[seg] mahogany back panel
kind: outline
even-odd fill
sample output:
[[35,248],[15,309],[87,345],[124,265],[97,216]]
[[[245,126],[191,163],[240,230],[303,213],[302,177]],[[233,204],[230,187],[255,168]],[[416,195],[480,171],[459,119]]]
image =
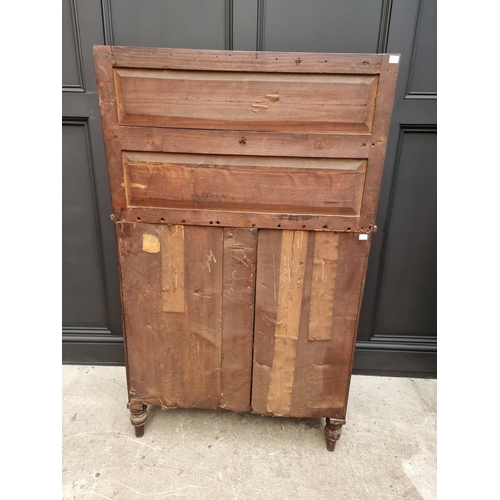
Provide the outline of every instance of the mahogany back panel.
[[266,53],[95,46],[94,54],[119,258],[129,396],[135,420],[143,425],[142,405],[233,410],[283,416],[345,418],[357,325],[379,192],[398,67],[397,56],[365,54]]
[[346,231],[370,231],[374,224],[398,67],[392,55],[251,52],[95,46],[94,53],[114,217],[117,221],[206,225],[241,227]]

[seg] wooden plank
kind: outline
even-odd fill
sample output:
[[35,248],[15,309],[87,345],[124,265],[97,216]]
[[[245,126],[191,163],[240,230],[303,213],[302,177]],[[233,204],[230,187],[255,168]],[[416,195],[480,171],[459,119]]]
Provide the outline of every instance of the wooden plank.
[[188,70],[219,71],[267,71],[273,73],[313,73],[372,74],[380,72],[380,66],[381,56],[376,54],[348,54],[296,52],[292,53],[274,52],[259,52],[179,49],[107,46],[96,46],[93,50],[104,50],[108,53],[113,65],[117,67]]
[[171,208],[132,207],[125,211],[121,211],[116,218],[118,222],[122,221],[132,223],[140,222],[155,223],[165,223],[181,225],[187,225],[256,228],[299,230],[330,231],[357,231],[359,227],[359,217],[355,215],[321,215],[297,213],[242,212],[213,210],[198,210]]
[[223,234],[222,228],[195,227],[185,227],[185,277],[187,324],[187,337],[185,341],[188,347],[185,351],[182,367],[184,378],[184,393],[190,396],[186,399],[186,407],[214,408],[220,406],[221,380],[222,282],[222,256]]
[[351,133],[367,133],[371,132],[378,79],[377,75],[332,75],[256,73],[209,71],[192,71],[137,69],[124,68],[114,71],[120,125],[187,128],[221,130],[250,130],[311,133],[320,132]]
[[[349,232],[370,230],[374,223],[398,65],[389,63],[389,55],[269,53],[111,47],[95,47],[95,63],[113,207],[120,257],[129,389],[134,400],[168,406],[249,410],[253,274],[257,274],[251,408],[255,413],[344,419],[360,303],[370,243]],[[259,228],[256,270],[255,265],[256,228]],[[184,241],[174,226],[184,226]]]
[[381,184],[387,144],[392,112],[399,65],[389,62],[391,55],[387,54],[382,56],[382,64],[372,132],[372,137],[369,143],[370,147],[369,158],[369,167],[367,173],[361,211],[361,215],[360,226],[366,228],[375,223]]
[[[328,238],[338,238],[338,260],[331,307],[331,322],[328,340],[310,341],[311,301],[312,281],[315,274],[314,255],[322,252],[316,248],[316,236],[326,236],[322,233],[307,232],[307,253],[304,257],[302,294],[299,301],[297,297],[285,300],[285,295],[279,295],[286,287],[282,288],[283,282],[277,283],[279,290],[275,291],[281,298],[273,300],[273,274],[280,276],[281,264],[270,260],[272,242],[268,235],[277,232],[259,230],[254,351],[254,383],[252,391],[252,411],[261,414],[274,414],[296,417],[326,417],[344,419],[350,378],[350,372],[356,336],[357,320],[361,300],[370,241],[360,241],[357,234],[340,233],[334,236],[328,234]],[[281,324],[286,329],[291,325],[297,325],[297,333],[292,333],[293,341],[279,341],[275,336]],[[287,322],[282,322],[283,316],[278,313],[280,305],[294,311],[292,318],[287,317]],[[286,253],[285,249],[279,248],[280,254]],[[287,362],[282,365],[280,361],[286,358]]]
[[210,210],[224,210],[238,212],[254,212],[357,215],[361,204],[366,166],[366,162],[361,160],[303,159],[270,158],[158,153],[124,153],[124,176],[129,206]]
[[264,157],[244,155],[189,154],[177,153],[124,152],[124,156],[130,164],[144,165],[149,164],[178,165],[204,167],[204,166],[227,167],[275,168],[288,169],[299,172],[310,172],[317,169],[321,170],[358,173],[363,172],[366,166],[366,161],[358,159],[303,158],[285,157],[274,157],[270,156]]
[[270,133],[251,131],[231,131],[223,130],[219,131],[184,129],[168,129],[153,127],[117,127],[113,131],[113,137],[123,145],[123,150],[137,151],[232,155],[246,155],[280,157],[335,158],[367,158],[370,147],[369,138],[366,134],[340,135],[334,134],[290,133],[279,132]]
[[[161,252],[149,252],[147,244],[144,248],[144,241],[161,241],[161,226],[150,225],[118,224],[116,230],[121,279],[120,283],[123,309],[124,335],[125,340],[129,393],[141,397],[150,394],[161,397],[167,396],[176,404],[176,396],[170,370],[163,367],[173,364],[167,344],[163,342],[166,326],[161,304]],[[179,337],[176,329],[167,338],[169,342]]]
[[[356,335],[358,316],[361,301],[370,241],[360,241],[358,235],[342,233],[338,235],[338,263],[334,288],[331,329],[329,340],[310,342],[309,337],[311,295],[307,292],[312,289],[314,250],[308,252],[307,258],[301,320],[297,349],[296,364],[290,416],[299,417],[325,417],[345,419],[345,414]],[[315,238],[311,232],[310,238]]]
[[[120,157],[119,144],[125,149],[194,152],[198,146],[200,152],[216,151],[235,154],[242,152],[254,154],[267,154],[276,155],[281,151],[284,155],[298,154],[301,148],[308,157],[332,156],[357,158],[365,155],[367,139],[362,136],[343,136],[331,137],[306,134],[298,135],[294,138],[275,134],[270,135],[255,133],[240,134],[233,132],[227,133],[228,137],[224,137],[224,132],[209,136],[210,132],[198,131],[172,132],[168,134],[153,132],[158,129],[139,130],[126,128],[110,128],[105,135],[110,144],[107,148],[108,159],[107,163],[110,180],[114,215],[116,219],[135,222],[137,217],[141,217],[143,221],[156,222],[165,217],[165,213],[144,211],[127,214],[127,204],[122,162],[115,159]],[[339,209],[335,217],[327,216],[319,218],[311,217],[303,217],[298,213],[293,214],[288,218],[264,215],[253,220],[247,216],[243,216],[244,221],[233,213],[216,213],[210,220],[220,220],[222,225],[252,227],[252,222],[258,227],[273,228],[284,222],[280,227],[288,229],[301,229],[303,225],[293,221],[311,221],[310,229],[321,229],[325,225],[334,230],[343,231],[350,227],[355,231],[358,225],[354,217],[344,217]],[[182,224],[182,220],[190,219],[188,223],[209,224],[209,218],[199,213],[187,213],[182,210],[167,215],[171,223]]]
[[271,376],[271,370],[275,345],[275,327],[277,322],[278,300],[278,293],[280,285],[280,268],[282,237],[281,230],[258,230],[257,264],[256,283],[255,314],[252,386],[252,397],[251,404],[253,413],[267,414],[267,399]]
[[[171,252],[174,248],[166,235],[176,229],[165,226],[140,223],[117,225],[120,260],[122,296],[126,344],[126,353],[130,394],[133,399],[155,401],[151,404],[175,407],[217,409],[220,405],[222,306],[222,228],[184,227],[184,259],[183,263],[185,298],[185,312],[164,311],[163,288],[164,252]],[[156,237],[161,243],[161,252],[143,251],[144,234]],[[180,264],[179,256],[173,258]]]
[[163,226],[161,231],[162,241],[162,291],[163,311],[168,312],[176,312],[185,313],[184,284],[184,226],[175,225],[173,226]]
[[338,233],[316,233],[314,236],[314,246],[310,306],[308,336],[308,340],[329,340],[331,332],[333,316],[333,303],[338,257]]
[[118,139],[117,131],[119,127],[117,121],[118,114],[116,98],[116,92],[113,75],[113,71],[109,48],[104,46],[94,46],[94,62],[98,92],[98,96],[104,140],[106,159],[106,163],[113,210],[113,214],[117,214],[126,206],[126,202],[121,155],[121,143]]
[[255,272],[257,245],[257,230],[251,229],[228,228],[224,230],[223,257],[222,351],[221,394],[221,408],[237,411],[250,411],[250,394],[252,371],[253,326],[254,310]]
[[278,295],[278,308],[274,335],[275,343],[270,382],[267,400],[267,412],[276,415],[287,415],[290,409],[295,369],[295,364],[304,279],[304,269],[307,251],[308,233],[304,231],[286,231],[282,232],[282,241],[279,272],[280,280]]
[[[125,215],[127,204],[120,154],[125,150],[245,155],[347,158],[368,158],[368,163],[360,219],[357,223],[344,217],[350,214],[341,208],[328,219],[342,218],[342,220],[315,219],[312,227],[290,224],[285,229],[320,229],[325,225],[329,231],[370,230],[374,223],[398,66],[389,62],[391,55],[356,54],[262,53],[95,46],[94,51],[96,72],[114,214],[117,220],[136,221],[140,214]],[[119,126],[119,120],[125,123],[128,117],[152,116],[160,121],[172,114],[167,108],[183,105],[186,112],[180,120],[193,120],[192,126],[212,126],[202,120],[217,120],[216,127],[238,128],[229,123],[239,121],[240,105],[230,112],[232,104],[225,101],[229,108],[217,106],[215,111],[183,103],[178,99],[162,107],[160,100],[172,98],[169,92],[155,92],[154,87],[172,82],[196,86],[196,93],[209,91],[206,85],[199,85],[200,79],[207,78],[207,85],[232,85],[236,80],[252,87],[266,84],[265,95],[258,97],[255,92],[241,95],[252,96],[250,107],[243,112],[249,114],[241,123],[273,122],[277,128],[271,133],[242,130],[200,130],[176,128],[166,131],[149,122],[141,122],[145,127]],[[337,82],[338,78],[353,82],[349,91],[343,94],[344,104],[365,101],[354,121],[367,127],[364,132],[355,134],[350,121],[357,113],[348,113],[351,118],[339,119],[338,126],[350,128],[347,135],[330,128],[334,133],[311,133],[317,113],[310,117],[308,106],[300,108],[304,118],[298,120],[296,134],[285,129],[295,118],[282,121],[271,118],[286,101],[279,89],[269,90],[266,85],[302,85],[301,80],[311,79],[311,85],[350,87]],[[278,227],[273,216],[265,215],[254,220],[245,217],[244,227]],[[171,222],[179,224],[188,215],[192,223],[206,224],[200,214],[187,214],[179,211],[171,214]],[[139,100],[152,109],[150,116],[137,109],[127,111],[127,102],[133,107]],[[229,212],[217,216],[221,225],[230,226],[230,220],[239,220]],[[330,112],[323,121],[325,127],[335,127],[335,118]],[[192,91],[186,92],[183,101],[191,102]],[[145,92],[135,92],[130,88],[143,85]],[[359,92],[353,88],[372,89],[367,93]],[[304,220],[306,213],[292,213]],[[153,213],[147,222],[157,222]],[[322,106],[318,113],[327,112],[326,107]],[[207,98],[206,106],[215,106]],[[128,80],[128,87],[124,89],[124,80]],[[313,91],[307,85],[305,91]],[[311,94],[313,101],[318,96]]]

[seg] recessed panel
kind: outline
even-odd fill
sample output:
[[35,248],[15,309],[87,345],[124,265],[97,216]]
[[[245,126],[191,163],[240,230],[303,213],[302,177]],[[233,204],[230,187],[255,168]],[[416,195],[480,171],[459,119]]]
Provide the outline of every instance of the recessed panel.
[[105,293],[102,270],[102,257],[100,246],[92,179],[92,165],[86,127],[83,123],[65,122],[62,128],[62,234],[63,238],[62,253],[62,319],[64,327],[108,327]]
[[413,54],[413,58],[408,91],[411,94],[428,94],[432,95],[437,93],[437,9],[436,0],[421,2],[421,4],[414,41]]
[[326,132],[345,133],[371,133],[378,80],[376,75],[289,74],[195,71],[140,69],[120,69],[115,70],[115,85],[117,96],[118,117],[120,125],[228,130],[248,130],[314,133]]
[[63,87],[82,87],[79,55],[77,49],[78,42],[74,27],[73,21],[72,2],[69,0],[62,1],[62,47],[62,83]]
[[437,313],[436,309],[437,295],[437,229],[436,225],[437,187],[436,177],[437,165],[437,134],[433,131],[410,130],[402,133],[400,147],[400,159],[393,189],[392,209],[387,227],[386,244],[375,326],[375,334],[387,336],[391,335],[434,336],[437,330]]
[[355,215],[359,213],[363,190],[367,160],[353,159],[273,158],[263,157],[128,152],[123,155],[126,194],[129,207],[144,207],[233,211],[238,212],[257,212],[341,215]]

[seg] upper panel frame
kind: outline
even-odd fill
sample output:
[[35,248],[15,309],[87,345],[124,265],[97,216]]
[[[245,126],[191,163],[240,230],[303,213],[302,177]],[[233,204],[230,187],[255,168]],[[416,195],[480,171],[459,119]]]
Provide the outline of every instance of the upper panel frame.
[[[378,201],[399,64],[399,56],[392,54],[355,54],[224,51],[134,47],[94,46],[94,57],[114,217],[115,221],[207,225],[358,232],[373,231]],[[272,132],[192,129],[160,127],[143,127],[119,125],[115,71],[119,68],[136,68],[197,71],[356,75],[378,75],[378,83],[371,134],[308,133],[299,131],[287,132]],[[234,212],[221,209],[207,210],[168,208],[128,207],[122,158],[126,151],[148,152],[317,158],[356,158],[368,160],[360,214],[351,216],[292,213],[250,212]]]

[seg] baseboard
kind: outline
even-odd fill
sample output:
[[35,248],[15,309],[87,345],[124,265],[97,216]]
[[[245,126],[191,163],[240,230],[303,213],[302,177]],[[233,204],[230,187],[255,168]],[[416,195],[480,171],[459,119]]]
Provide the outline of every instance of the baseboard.
[[353,372],[355,374],[410,377],[427,378],[437,378],[437,355],[436,351],[419,351],[414,348],[417,346],[412,346],[411,350],[397,349],[390,350],[386,348],[380,349],[376,347],[373,348],[357,347],[355,353]]
[[[353,374],[431,378],[436,378],[437,372],[437,355],[435,350],[429,351],[426,346],[421,350],[417,350],[417,346],[413,345],[406,349],[402,345],[394,346],[390,349],[386,344],[378,346],[376,342],[359,342],[355,353]],[[63,334],[62,353],[62,364],[109,365],[116,365],[123,366],[125,363],[123,337],[112,337],[108,335],[79,334]]]
[[87,331],[80,330],[78,331],[64,331],[62,339],[62,364],[108,365],[125,365],[123,337],[106,334],[97,334]]

